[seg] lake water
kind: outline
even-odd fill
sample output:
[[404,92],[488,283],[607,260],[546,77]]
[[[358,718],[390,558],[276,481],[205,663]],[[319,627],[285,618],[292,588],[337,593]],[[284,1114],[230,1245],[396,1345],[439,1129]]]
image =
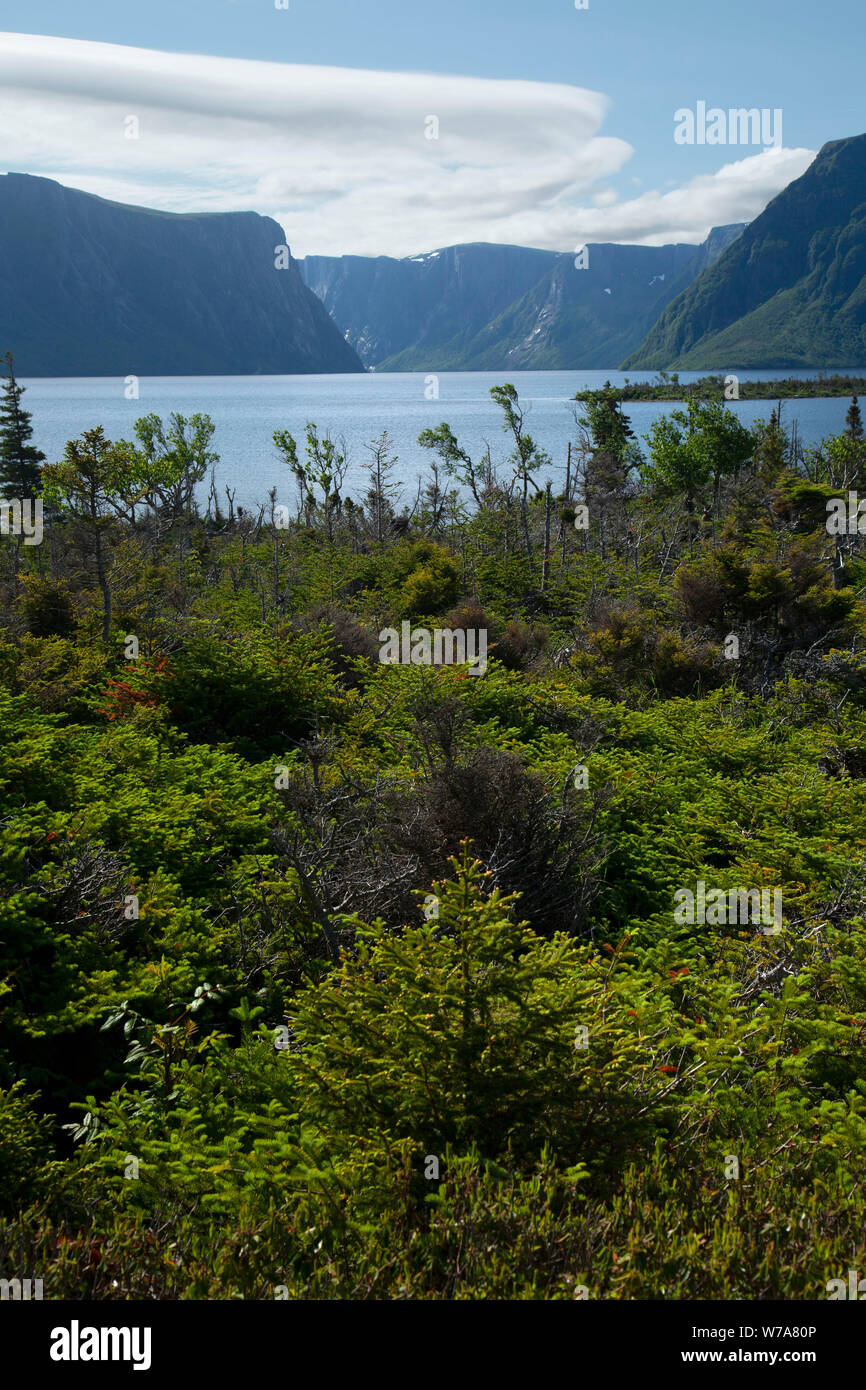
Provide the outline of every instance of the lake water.
[[[27,392],[23,402],[33,415],[34,441],[51,462],[61,457],[66,441],[101,423],[110,439],[133,439],[133,422],[144,414],[207,413],[216,425],[213,446],[221,457],[215,473],[221,498],[226,484],[236,489],[236,501],[248,506],[265,500],[270,487],[278,487],[278,501],[295,504],[296,486],[272,444],[273,430],[286,427],[297,439],[301,458],[307,421],[347,443],[349,462],[344,492],[357,500],[368,484],[361,464],[370,457],[365,445],[387,428],[399,461],[394,477],[404,483],[404,496],[414,495],[418,477],[429,467],[432,456],[416,444],[419,433],[446,420],[473,458],[480,456],[489,440],[494,458],[504,461],[509,451],[500,411],[490,399],[489,387],[512,380],[527,411],[529,432],[551,457],[552,466],[538,477],[563,480],[568,442],[576,437],[574,392],[624,382],[625,373],[609,371],[438,373],[438,399],[428,400],[430,377],[416,373],[298,376],[140,378],[138,400],[127,400],[122,378],[24,378]],[[813,443],[844,428],[847,398],[785,400],[782,421],[789,426],[796,419],[803,442]],[[656,417],[676,407],[670,403],[632,403],[625,408],[637,434],[642,437]],[[770,416],[771,402],[743,401],[731,405],[745,423]],[[741,381],[815,375],[809,372],[742,372]],[[839,373],[866,376],[866,368],[838,368]],[[703,373],[681,373],[682,382],[694,380]],[[628,374],[631,380],[652,379],[655,374]]]

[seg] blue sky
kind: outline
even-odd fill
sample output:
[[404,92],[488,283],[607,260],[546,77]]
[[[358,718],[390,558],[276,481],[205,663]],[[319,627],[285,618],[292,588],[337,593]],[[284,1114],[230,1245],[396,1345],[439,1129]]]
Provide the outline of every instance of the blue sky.
[[[406,254],[444,244],[444,239],[520,239],[568,250],[572,241],[698,239],[702,222],[748,218],[806,165],[825,141],[866,131],[862,40],[866,37],[863,0],[589,0],[589,10],[577,11],[572,0],[289,0],[289,10],[277,10],[272,0],[1,0],[0,30],[156,51],[288,65],[286,87],[296,86],[297,67],[430,75],[416,90],[432,112],[437,110],[436,76],[497,80],[485,86],[465,85],[439,101],[450,120],[438,141],[415,153],[428,161],[430,206],[427,223],[415,213],[424,187],[405,149],[394,157],[410,195],[402,206],[383,166],[395,135],[377,121],[368,142],[370,189],[386,209],[380,220],[359,188],[335,202],[335,183],[352,177],[329,155],[326,175],[305,181],[301,171],[320,165],[323,130],[329,129],[353,160],[365,159],[355,134],[343,132],[354,99],[362,127],[371,103],[393,111],[395,122],[416,120],[407,87],[382,80],[376,88],[345,82],[339,119],[313,102],[311,119],[322,123],[311,137],[297,100],[286,115],[282,156],[277,154],[277,109],[249,118],[269,122],[275,140],[247,182],[240,177],[241,144],[221,172],[206,152],[201,134],[187,151],[210,173],[193,180],[185,195],[182,163],[167,156],[159,170],[154,148],[170,136],[167,94],[158,97],[147,86],[152,143],[145,162],[143,143],[115,150],[113,165],[82,109],[77,159],[66,141],[54,148],[47,117],[37,137],[14,141],[7,158],[30,159],[26,172],[43,173],[108,196],[161,199],[161,205],[184,211],[197,197],[205,206],[250,206],[290,221],[303,250],[359,250]],[[718,108],[756,107],[782,110],[782,159],[750,147],[675,144],[672,136],[675,111],[701,101]],[[70,46],[66,70],[87,71],[107,114],[111,102],[145,105],[141,78],[109,78],[112,54],[92,63],[82,45]],[[258,87],[255,70],[237,64],[211,68],[221,84],[250,91]],[[31,62],[28,91],[74,87],[52,59],[44,77],[33,77]],[[496,203],[496,187],[508,176],[512,146],[518,196]],[[477,208],[468,205],[472,176],[449,186],[448,174],[473,173],[482,193]],[[530,140],[523,143],[521,130],[538,139],[541,178],[532,181]],[[599,94],[597,102],[570,100],[565,88]],[[187,84],[204,91],[213,81],[204,69]],[[65,125],[70,113],[52,102],[57,129]],[[226,143],[227,130],[213,126],[214,144]],[[567,169],[569,139],[573,136],[575,168]],[[456,201],[464,211],[465,232],[454,214]]]

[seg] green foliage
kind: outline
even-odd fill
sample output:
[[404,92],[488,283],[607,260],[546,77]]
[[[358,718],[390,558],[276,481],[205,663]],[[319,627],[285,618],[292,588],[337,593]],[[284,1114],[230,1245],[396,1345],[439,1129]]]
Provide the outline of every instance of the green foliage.
[[394,568],[395,578],[400,587],[398,601],[402,616],[416,617],[440,613],[454,604],[460,592],[460,571],[456,560],[442,547],[431,541],[419,541],[402,548],[398,554]]
[[145,474],[131,446],[121,443],[116,444],[106,438],[102,426],[84,433],[79,441],[68,441],[62,462],[45,466],[44,473],[46,501],[96,529],[113,516],[120,515],[135,496],[142,495],[145,485]]
[[239,635],[203,625],[190,633],[185,650],[173,657],[164,669],[142,667],[135,672],[141,692],[150,694],[168,709],[175,725],[198,741],[217,742],[230,741],[254,756],[256,749],[280,751],[311,730],[317,713],[327,712],[335,682],[321,635],[299,634],[289,629]]
[[[776,420],[745,437],[726,407],[696,401],[654,432],[651,471],[635,477],[635,444],[614,393],[592,393],[570,486],[548,507],[516,390],[496,388],[512,452],[502,475],[490,452],[476,464],[446,424],[422,440],[471,500],[430,482],[423,505],[394,515],[388,439],[376,441],[365,507],[341,497],[342,452],[310,425],[304,466],[286,430],[275,437],[301,494],[298,521],[277,528],[256,514],[198,515],[193,481],[211,456],[207,417],[140,420],[136,449],[89,430],[47,474],[48,548],[0,547],[6,619],[0,650],[0,1256],[5,1272],[39,1270],[50,1298],[576,1298],[815,1298],[861,1254],[864,1207],[859,1171],[866,1130],[866,655],[865,550],[860,534],[828,538],[825,504],[856,465],[857,430],[802,455]],[[487,673],[379,664],[379,631],[404,619],[490,634]],[[677,921],[673,894],[698,883],[726,891],[746,886],[782,891],[782,931]],[[584,494],[592,512],[588,531],[573,527]]]
[[0,1213],[5,1215],[15,1211],[41,1193],[51,1170],[50,1121],[39,1116],[34,1109],[35,1096],[28,1096],[22,1083],[17,1082],[8,1089],[0,1089]]
[[583,393],[580,398],[583,402],[584,412],[577,422],[588,430],[593,450],[608,454],[621,464],[629,461],[634,433],[622,406],[617,392],[607,382],[602,390]]
[[717,482],[722,478],[738,472],[751,456],[754,448],[753,436],[740,423],[736,416],[720,401],[701,401],[690,397],[686,411],[674,411],[654,422],[648,436],[651,465],[645,470],[649,485],[663,493],[685,493],[691,509],[697,495],[712,477]]
[[[295,1064],[307,1093],[300,1101],[300,1112],[334,1145],[351,1147],[374,1133],[389,1146],[411,1140],[437,1155],[449,1144],[461,1151],[471,1147],[489,1159],[537,1155],[548,1141],[557,1142],[562,1159],[602,1169],[627,1145],[639,1143],[644,1128],[637,1115],[647,1104],[646,1059],[611,975],[566,941],[542,942],[511,920],[512,903],[495,892],[486,900],[480,896],[480,866],[464,854],[452,882],[432,885],[437,904],[436,922],[404,932],[399,939],[377,927],[361,934],[358,955],[332,980],[299,997],[293,1023],[300,1048]],[[592,1056],[574,1041],[581,1026],[592,1039]]]
[[16,381],[12,354],[7,352],[2,360],[6,372],[0,406],[0,498],[10,500],[37,497],[42,491],[41,465],[45,462],[45,455],[28,442],[32,437],[31,413],[22,408],[21,399],[25,389]]
[[134,429],[141,448],[137,457],[139,474],[143,482],[142,494],[153,504],[157,502],[173,516],[190,515],[194,509],[195,488],[205,477],[209,468],[218,461],[218,455],[209,448],[215,428],[209,416],[197,412],[188,419],[173,411],[166,426],[154,413],[135,421]]
[[21,598],[21,607],[30,633],[39,638],[55,636],[67,637],[74,629],[74,617],[71,595],[68,586],[33,574],[26,574],[23,579],[24,591]]

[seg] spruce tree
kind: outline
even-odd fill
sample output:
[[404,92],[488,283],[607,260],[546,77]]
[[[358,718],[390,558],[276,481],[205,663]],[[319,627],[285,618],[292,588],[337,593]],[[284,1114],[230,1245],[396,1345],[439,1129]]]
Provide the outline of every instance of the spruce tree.
[[847,434],[854,439],[862,439],[864,436],[864,430],[861,413],[858,401],[858,397],[854,394],[846,418],[845,424]]
[[630,462],[630,445],[634,438],[634,432],[624,410],[616,389],[607,381],[603,389],[586,394],[583,400],[585,414],[577,421],[588,431],[594,452],[608,455],[624,466]]
[[599,529],[601,558],[606,559],[606,538],[609,531],[622,535],[627,526],[625,506],[628,497],[630,473],[642,461],[631,425],[624,411],[616,389],[607,381],[603,389],[588,393],[583,399],[585,413],[575,419],[586,433],[582,449],[583,499]]
[[762,484],[769,487],[773,486],[786,466],[789,446],[781,418],[781,401],[778,406],[772,410],[768,425],[758,421],[754,427],[756,440],[755,457],[756,474]]
[[20,406],[24,388],[16,381],[12,354],[8,351],[2,360],[7,372],[0,402],[0,497],[25,499],[37,496],[42,490],[41,466],[46,456],[28,442],[32,437],[31,414]]
[[605,1168],[618,1145],[645,1142],[658,1074],[627,1011],[632,1005],[626,981],[613,980],[607,960],[594,967],[586,949],[560,936],[549,942],[536,937],[514,911],[516,898],[484,889],[487,875],[464,841],[462,858],[452,860],[453,878],[433,884],[424,904],[435,904],[436,915],[396,935],[381,923],[359,927],[354,949],[329,976],[299,993],[292,1016],[299,1051],[292,1058],[299,1114],[332,1160],[377,1144],[392,1153],[401,1141],[419,1145],[421,1154],[443,1154],[450,1143],[465,1153],[473,1146],[487,1159],[539,1157],[546,1142],[554,1141],[560,1159]]

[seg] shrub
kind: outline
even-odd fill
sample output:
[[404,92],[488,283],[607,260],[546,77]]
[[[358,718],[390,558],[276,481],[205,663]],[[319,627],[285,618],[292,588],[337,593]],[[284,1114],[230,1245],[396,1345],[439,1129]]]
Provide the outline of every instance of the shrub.
[[395,572],[400,585],[400,611],[409,618],[442,613],[455,603],[460,589],[460,570],[457,560],[446,550],[432,541],[424,540],[406,546],[398,554]]
[[75,622],[70,592],[65,584],[34,574],[28,574],[23,577],[23,593],[19,602],[29,632],[37,637],[67,636],[74,630]]
[[539,625],[531,626],[519,621],[511,621],[507,625],[503,634],[497,638],[491,653],[506,669],[515,671],[526,670],[535,665],[549,645],[549,629]]
[[350,687],[358,684],[360,678],[355,664],[359,661],[375,664],[378,660],[379,643],[372,631],[357,621],[352,614],[327,604],[319,604],[312,608],[298,620],[297,627],[301,632],[310,633],[325,629],[324,639],[328,654],[343,684]]
[[29,1202],[42,1187],[51,1155],[51,1123],[49,1119],[38,1116],[34,1108],[36,1097],[27,1095],[22,1082],[17,1082],[9,1089],[0,1089],[0,1211],[8,1213]]
[[[644,1147],[656,1124],[639,1115],[660,1083],[607,965],[587,964],[584,953],[561,937],[546,943],[511,918],[514,902],[495,891],[484,897],[482,867],[465,853],[453,862],[455,879],[434,884],[437,917],[396,937],[380,926],[360,931],[357,953],[334,976],[300,993],[292,1016],[298,1049],[291,1062],[298,1076],[300,1114],[315,1128],[332,1157],[361,1140],[378,1137],[386,1146],[403,1140],[440,1155],[447,1145],[474,1146],[484,1158],[532,1158],[553,1141],[563,1164],[582,1162],[599,1177],[617,1171],[628,1151]],[[578,1024],[587,1028],[593,1047],[583,1052],[574,1043]]]

